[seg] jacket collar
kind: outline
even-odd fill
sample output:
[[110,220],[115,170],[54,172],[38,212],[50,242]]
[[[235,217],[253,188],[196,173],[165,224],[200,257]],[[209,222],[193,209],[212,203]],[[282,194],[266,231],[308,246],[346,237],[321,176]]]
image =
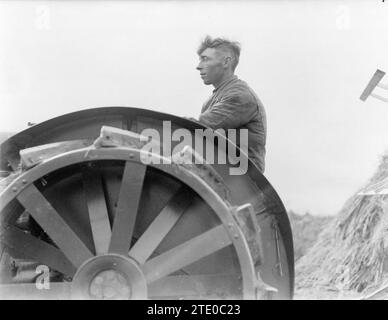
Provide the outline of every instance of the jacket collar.
[[214,93],[224,87],[228,84],[234,80],[237,80],[238,79],[236,75],[233,75],[233,76],[225,80],[219,84],[219,86],[214,89],[213,92]]

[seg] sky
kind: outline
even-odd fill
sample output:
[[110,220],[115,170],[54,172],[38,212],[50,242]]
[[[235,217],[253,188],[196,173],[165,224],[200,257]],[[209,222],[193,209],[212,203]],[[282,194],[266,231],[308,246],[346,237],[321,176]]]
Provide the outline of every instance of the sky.
[[[241,42],[242,50],[236,74],[253,88],[265,106],[268,124],[266,167],[265,175],[274,187],[288,209],[301,213],[308,212],[316,215],[337,214],[347,199],[369,179],[376,169],[381,155],[388,149],[388,104],[372,98],[362,103],[359,96],[377,68],[388,72],[388,3],[377,0],[351,1],[219,1],[0,1],[0,131],[16,132],[27,128],[27,122],[38,123],[63,114],[92,107],[115,106],[133,106],[188,117],[198,117],[203,103],[214,89],[203,84],[196,69],[198,62],[196,51],[200,41],[207,35],[224,37]],[[375,92],[388,97],[388,91],[377,88]]]

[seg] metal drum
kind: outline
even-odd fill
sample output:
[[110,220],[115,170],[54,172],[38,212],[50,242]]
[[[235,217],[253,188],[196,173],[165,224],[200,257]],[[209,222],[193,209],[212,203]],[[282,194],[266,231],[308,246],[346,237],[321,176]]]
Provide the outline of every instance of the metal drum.
[[[216,133],[212,139],[202,139],[201,145],[168,139],[166,130],[186,129],[195,140],[203,126],[195,122],[174,116],[141,109],[121,107],[108,107],[85,110],[64,115],[34,126],[10,138],[1,145],[1,170],[9,175],[0,181],[0,245],[0,298],[59,299],[291,299],[293,294],[294,276],[293,245],[290,224],[283,204],[271,185],[249,159],[246,175],[230,174],[235,165],[226,157],[230,143],[225,137]],[[206,150],[216,150],[215,157],[228,159],[227,163],[209,163],[206,158]],[[151,138],[144,135],[144,129],[152,129],[157,134]]]

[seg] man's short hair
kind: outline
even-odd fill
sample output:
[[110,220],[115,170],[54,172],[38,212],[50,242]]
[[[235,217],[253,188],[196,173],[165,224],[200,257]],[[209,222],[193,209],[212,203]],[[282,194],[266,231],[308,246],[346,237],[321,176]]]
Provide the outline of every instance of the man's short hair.
[[206,36],[205,38],[200,45],[197,51],[198,55],[201,55],[203,51],[207,49],[208,48],[212,48],[219,49],[225,51],[226,51],[231,55],[232,61],[232,70],[234,71],[237,65],[238,65],[241,48],[241,47],[240,43],[234,41],[230,41],[224,38],[217,38],[213,39],[209,36]]

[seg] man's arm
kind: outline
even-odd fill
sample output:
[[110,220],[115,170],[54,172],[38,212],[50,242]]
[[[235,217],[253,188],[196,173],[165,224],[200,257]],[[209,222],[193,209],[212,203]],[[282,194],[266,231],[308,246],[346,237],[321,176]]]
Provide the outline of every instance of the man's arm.
[[232,91],[224,96],[221,101],[212,106],[210,109],[200,115],[199,121],[205,125],[213,129],[224,128],[222,129],[238,128],[250,121],[257,110],[257,106],[255,101],[249,94]]

